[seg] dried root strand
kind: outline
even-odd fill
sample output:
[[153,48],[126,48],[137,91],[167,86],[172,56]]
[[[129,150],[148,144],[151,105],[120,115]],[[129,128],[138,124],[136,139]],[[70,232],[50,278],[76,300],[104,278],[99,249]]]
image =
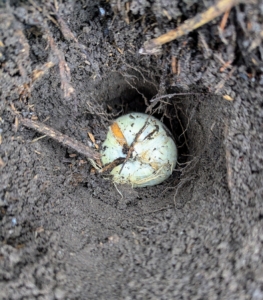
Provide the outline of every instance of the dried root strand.
[[78,42],[76,38],[72,32],[69,28],[65,21],[57,14],[56,15],[57,19],[60,26],[60,29],[64,37],[67,41],[71,41],[72,40],[77,43],[78,43]]
[[68,147],[83,155],[89,159],[97,160],[100,158],[100,154],[94,150],[78,141],[68,136],[63,134],[56,130],[42,123],[30,120],[30,119],[23,118],[19,118],[19,122],[26,127],[33,129],[40,133],[45,135],[55,140],[60,143],[64,146]]
[[46,27],[46,35],[51,49],[55,55],[58,59],[59,63],[59,67],[61,80],[61,89],[63,90],[65,98],[69,98],[70,96],[74,94],[75,91],[71,84],[71,77],[70,70],[66,61],[65,60],[63,52],[59,50],[52,36],[50,31]]

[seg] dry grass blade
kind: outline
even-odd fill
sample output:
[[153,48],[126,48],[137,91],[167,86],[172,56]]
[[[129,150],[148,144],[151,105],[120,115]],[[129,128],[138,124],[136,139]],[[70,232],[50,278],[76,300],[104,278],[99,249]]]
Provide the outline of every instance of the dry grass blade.
[[194,18],[190,19],[185,22],[180,26],[175,29],[168,32],[158,37],[145,42],[143,46],[139,51],[140,54],[156,54],[160,52],[160,47],[164,44],[174,40],[200,27],[216,18],[232,8],[234,6],[241,2],[239,0],[219,0],[216,4],[212,6],[204,12],[196,15]]

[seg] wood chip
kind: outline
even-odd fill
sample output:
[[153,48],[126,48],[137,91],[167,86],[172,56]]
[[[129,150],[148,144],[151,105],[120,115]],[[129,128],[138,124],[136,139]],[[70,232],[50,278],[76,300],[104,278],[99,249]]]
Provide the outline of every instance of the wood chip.
[[18,118],[16,115],[15,119],[14,128],[15,132],[17,132],[19,124]]
[[88,132],[88,135],[90,139],[94,145],[97,150],[99,147],[96,143],[94,135],[92,133]]
[[174,56],[172,56],[172,64],[171,62],[172,68],[172,72],[173,74],[177,74],[177,58]]
[[228,101],[233,101],[234,99],[228,95],[224,95],[223,98]]

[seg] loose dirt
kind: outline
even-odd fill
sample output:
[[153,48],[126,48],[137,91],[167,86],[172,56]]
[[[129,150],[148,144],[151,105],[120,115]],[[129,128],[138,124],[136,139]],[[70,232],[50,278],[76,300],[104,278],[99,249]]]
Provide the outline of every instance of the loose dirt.
[[[230,11],[226,24],[222,23],[223,16],[177,40],[163,46],[161,55],[141,55],[137,52],[146,40],[159,36],[213,5],[213,1],[178,0],[86,1],[10,1],[0,3],[0,117],[0,299],[259,299],[263,299],[263,205],[263,124],[263,48],[261,43],[263,10],[262,1],[238,5]],[[159,186],[134,189],[128,186],[114,186],[109,177],[94,174],[88,159],[55,141],[19,124],[19,116],[39,121],[93,148],[88,133],[92,133],[98,146],[104,141],[108,127],[113,119],[130,111],[148,112],[162,120],[174,134],[179,149],[179,160],[173,175]]]

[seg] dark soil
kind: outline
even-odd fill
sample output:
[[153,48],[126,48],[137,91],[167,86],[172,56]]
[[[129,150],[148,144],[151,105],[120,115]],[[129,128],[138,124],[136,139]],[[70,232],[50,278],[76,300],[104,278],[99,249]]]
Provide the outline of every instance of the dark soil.
[[[263,13],[263,1],[239,5],[231,10],[225,26],[220,30],[222,16],[176,41],[164,45],[162,54],[154,56],[140,55],[138,51],[145,41],[166,32],[213,5],[213,1],[180,0],[84,1],[25,1],[0,1],[0,112],[0,299],[251,299],[256,300],[263,299],[263,112],[263,47],[261,42]],[[108,178],[94,174],[87,159],[47,137],[39,139],[42,135],[19,124],[17,115],[38,120],[83,143],[92,146],[87,132],[94,134],[98,146],[104,141],[110,121],[128,111],[147,111],[164,121],[172,131],[178,144],[180,157],[175,171],[169,179],[159,186],[136,189],[125,186],[115,187]],[[163,97],[153,102],[149,101],[155,97]]]

